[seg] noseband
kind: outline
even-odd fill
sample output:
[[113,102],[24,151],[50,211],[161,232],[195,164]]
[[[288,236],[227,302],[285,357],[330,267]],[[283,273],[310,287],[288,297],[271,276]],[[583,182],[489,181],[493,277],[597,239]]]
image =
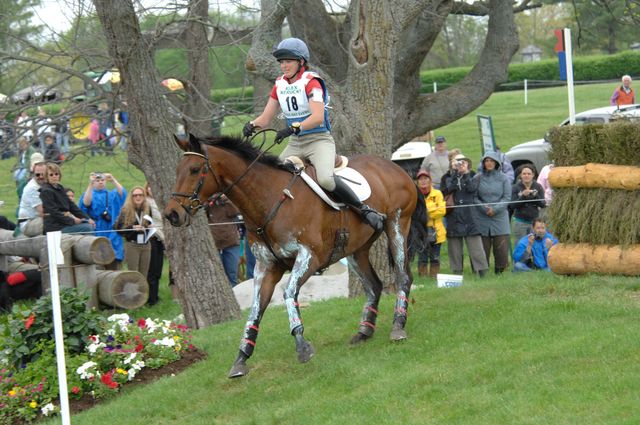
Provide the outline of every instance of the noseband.
[[[171,196],[187,213],[189,217],[196,213],[204,204],[201,202],[199,194],[209,171],[215,179],[215,175],[212,170],[207,156],[196,152],[184,152],[182,156],[191,155],[200,157],[204,159],[204,164],[205,168],[201,173],[198,181],[192,193],[185,193],[173,192]],[[187,205],[177,198],[186,198]]]

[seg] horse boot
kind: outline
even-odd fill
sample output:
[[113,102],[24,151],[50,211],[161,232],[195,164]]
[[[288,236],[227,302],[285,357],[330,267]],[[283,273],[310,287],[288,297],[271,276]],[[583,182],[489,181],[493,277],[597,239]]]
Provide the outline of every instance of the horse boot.
[[378,212],[374,209],[360,201],[357,196],[345,182],[340,177],[334,178],[335,184],[335,189],[331,193],[337,197],[342,202],[360,212],[361,218],[377,232],[382,231],[386,217],[385,215]]
[[426,264],[420,264],[419,262],[418,267],[418,276],[422,277],[428,275],[428,265]]

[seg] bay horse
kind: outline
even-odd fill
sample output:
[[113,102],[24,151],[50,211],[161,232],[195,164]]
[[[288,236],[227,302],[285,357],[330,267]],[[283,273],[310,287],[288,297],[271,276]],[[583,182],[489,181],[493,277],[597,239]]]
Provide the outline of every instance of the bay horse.
[[[379,235],[350,208],[332,209],[295,174],[285,169],[280,159],[257,148],[250,141],[234,137],[198,139],[190,134],[188,140],[175,140],[184,153],[177,167],[174,191],[163,213],[173,226],[189,225],[191,216],[215,193],[224,193],[242,213],[256,259],[254,275],[254,298],[241,341],[238,355],[229,373],[230,378],[248,374],[246,362],[254,350],[262,317],[271,299],[276,285],[287,270],[292,271],[284,292],[284,301],[288,315],[291,333],[294,337],[299,361],[306,362],[314,355],[314,349],[303,336],[304,330],[297,300],[301,286],[315,273],[344,257],[363,281],[366,298],[358,330],[350,342],[357,343],[373,337],[378,311],[378,305],[383,286],[369,259],[370,248]],[[384,228],[388,241],[389,258],[394,270],[397,292],[391,340],[405,340],[408,299],[412,280],[407,253],[408,238],[411,222],[427,220],[424,199],[410,176],[400,167],[389,160],[373,155],[360,155],[350,158],[349,165],[365,176],[373,192],[367,203],[387,217]]]

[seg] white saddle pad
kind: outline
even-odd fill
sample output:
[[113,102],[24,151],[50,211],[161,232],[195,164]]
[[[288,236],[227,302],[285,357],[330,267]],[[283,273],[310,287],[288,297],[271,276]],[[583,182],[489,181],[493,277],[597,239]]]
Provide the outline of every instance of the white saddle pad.
[[[353,191],[358,197],[363,202],[369,198],[371,194],[371,187],[362,174],[352,168],[347,167],[335,171],[335,175],[342,179]],[[330,199],[325,192],[306,172],[302,171],[300,176],[317,195],[333,208],[337,210],[344,206],[344,204],[335,202]]]

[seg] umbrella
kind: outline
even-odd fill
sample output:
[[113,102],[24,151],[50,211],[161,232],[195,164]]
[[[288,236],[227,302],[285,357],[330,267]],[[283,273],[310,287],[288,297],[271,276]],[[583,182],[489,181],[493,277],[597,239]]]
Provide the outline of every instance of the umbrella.
[[161,84],[171,91],[174,91],[184,89],[184,86],[182,82],[178,80],[173,78],[169,78],[162,81]]

